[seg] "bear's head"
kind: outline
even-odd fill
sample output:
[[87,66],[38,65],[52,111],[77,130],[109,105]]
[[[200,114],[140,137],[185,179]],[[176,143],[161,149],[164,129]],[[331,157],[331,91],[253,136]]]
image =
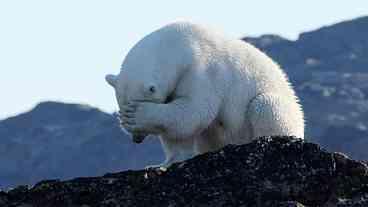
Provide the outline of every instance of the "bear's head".
[[193,53],[192,49],[189,45],[187,36],[183,30],[181,23],[175,23],[162,28],[148,35],[138,42],[128,53],[124,60],[119,75],[107,75],[106,80],[115,90],[118,103],[120,106],[126,104],[130,101],[149,101],[159,103],[164,103],[167,98],[174,90],[181,75],[188,66],[191,65]]
[[186,68],[190,67],[193,54],[191,47],[189,47],[187,39],[183,33],[177,25],[171,25],[156,31],[150,34],[138,42],[128,53],[124,60],[119,75],[106,75],[106,81],[114,88],[118,104],[120,108],[132,101],[141,101],[159,103],[168,103],[171,99],[174,93],[179,80]]
[[164,103],[166,99],[166,95],[168,90],[165,84],[159,83],[157,79],[153,79],[154,75],[148,75],[149,71],[123,69],[118,75],[112,75],[110,74],[105,77],[106,81],[114,88],[117,101],[120,107],[127,104],[132,101],[141,101],[159,103]]
[[192,40],[190,27],[193,27],[188,23],[175,23],[166,26],[148,35],[138,42],[128,53],[124,60],[119,75],[107,75],[106,80],[115,90],[117,99],[119,106],[125,105],[130,101],[145,101],[159,103],[165,103],[174,91],[180,79],[188,68],[192,67],[196,54],[195,49],[197,45]]
[[[148,58],[140,60],[134,58],[131,51],[124,61],[121,71],[118,75],[106,75],[106,80],[114,89],[117,101],[120,109],[125,105],[133,101],[139,101],[158,103],[166,103],[168,99],[169,95],[172,91],[169,86],[169,77],[166,76],[166,74],[162,74],[155,68],[156,64],[153,64]],[[134,142],[139,143],[143,141],[147,134],[132,134]]]
[[168,98],[173,91],[175,86],[172,80],[175,76],[174,74],[170,75],[171,71],[165,71],[167,66],[162,64],[160,65],[154,61],[150,61],[149,57],[138,59],[133,58],[130,52],[124,61],[121,71],[118,75],[106,75],[105,80],[114,88],[118,104],[120,107],[127,104],[132,101],[141,101],[159,103],[163,103],[167,102]]

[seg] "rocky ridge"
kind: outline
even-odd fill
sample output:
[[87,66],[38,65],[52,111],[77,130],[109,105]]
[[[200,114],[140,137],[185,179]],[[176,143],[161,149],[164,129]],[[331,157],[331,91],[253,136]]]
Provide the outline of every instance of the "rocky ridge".
[[264,137],[245,145],[239,146],[229,145],[219,151],[201,155],[187,161],[175,164],[165,171],[151,170],[129,171],[104,175],[100,177],[78,178],[67,181],[50,180],[41,182],[29,189],[24,185],[8,192],[0,192],[0,205],[6,207],[16,206],[39,207],[83,207],[142,206],[286,206],[368,206],[368,168],[365,163],[353,160],[340,153],[330,153],[323,149],[319,145],[303,141],[294,137]]

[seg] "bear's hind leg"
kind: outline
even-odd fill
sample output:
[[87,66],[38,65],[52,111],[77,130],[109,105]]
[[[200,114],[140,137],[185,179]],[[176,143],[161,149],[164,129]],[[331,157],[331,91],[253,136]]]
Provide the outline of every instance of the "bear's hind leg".
[[250,120],[254,138],[265,136],[275,136],[280,135],[291,136],[295,136],[299,138],[304,138],[304,122],[303,113],[299,105],[294,97],[283,97],[286,95],[270,94],[261,94],[256,97],[252,101],[249,106],[247,116]]

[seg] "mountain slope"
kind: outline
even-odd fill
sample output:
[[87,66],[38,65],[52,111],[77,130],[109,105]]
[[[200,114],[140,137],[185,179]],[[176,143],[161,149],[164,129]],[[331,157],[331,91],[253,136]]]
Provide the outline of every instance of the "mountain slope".
[[264,35],[258,38],[247,37],[242,39],[253,44],[257,47],[264,51],[276,60],[289,72],[300,72],[303,74],[312,71],[329,71],[353,73],[361,72],[366,73],[368,62],[368,37],[368,16],[359,18],[354,20],[342,22],[331,26],[327,26],[316,30],[300,34],[296,41],[291,41],[275,35]]
[[111,115],[102,112],[97,109],[82,105],[51,102],[45,102],[38,105],[31,111],[15,117],[9,118],[0,122],[0,189],[19,184],[33,184],[41,179],[62,178],[71,178],[77,176],[94,176],[101,175],[107,172],[114,172],[129,169],[139,169],[149,164],[155,164],[163,160],[162,150],[157,140],[149,139],[142,145],[138,146],[132,143],[131,138],[122,132],[116,119]]

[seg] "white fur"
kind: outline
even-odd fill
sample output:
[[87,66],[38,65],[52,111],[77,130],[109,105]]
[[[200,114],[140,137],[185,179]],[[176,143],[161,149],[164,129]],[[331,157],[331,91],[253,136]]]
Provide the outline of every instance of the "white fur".
[[[286,76],[279,66],[263,53],[251,45],[240,40],[228,39],[223,35],[200,25],[186,22],[178,22],[166,26],[150,34],[137,43],[129,52],[122,65],[122,70],[118,76],[107,76],[107,80],[115,89],[117,98],[122,114],[122,125],[131,133],[142,133],[159,135],[166,155],[166,161],[159,166],[167,166],[175,162],[184,160],[196,155],[221,148],[227,144],[244,144],[259,136],[276,135],[291,135],[304,138],[304,121],[302,109]],[[164,102],[169,96],[173,98],[171,102]],[[148,89],[154,87],[153,93]]]

